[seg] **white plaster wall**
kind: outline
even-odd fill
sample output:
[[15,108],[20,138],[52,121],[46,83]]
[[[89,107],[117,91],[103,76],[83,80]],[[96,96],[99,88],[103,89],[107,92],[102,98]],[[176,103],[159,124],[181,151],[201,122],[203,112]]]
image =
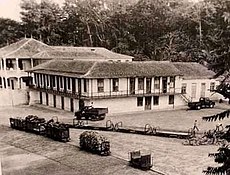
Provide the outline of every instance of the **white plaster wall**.
[[0,89],[0,98],[1,96],[0,102],[0,106],[11,106],[23,104],[28,104],[28,99],[26,90],[20,89],[16,90],[6,89]]
[[64,97],[64,110],[69,111],[70,111],[70,98],[66,97]]
[[210,92],[210,84],[211,82],[215,82],[215,86],[220,84],[219,83],[219,82],[213,79],[200,79],[184,80],[184,79],[180,82],[182,83],[186,83],[187,85],[186,92],[186,96],[187,94],[190,98],[192,95],[192,83],[196,83],[197,84],[196,91],[196,98],[193,98],[192,101],[198,101],[201,96],[201,83],[205,83],[206,87],[205,92],[205,97],[208,97],[212,99],[218,100],[218,94],[217,96],[213,96],[213,92]]
[[48,94],[49,102],[49,106],[53,107],[53,94]]
[[61,96],[58,96],[57,94],[56,99],[56,108],[62,109],[61,108]]

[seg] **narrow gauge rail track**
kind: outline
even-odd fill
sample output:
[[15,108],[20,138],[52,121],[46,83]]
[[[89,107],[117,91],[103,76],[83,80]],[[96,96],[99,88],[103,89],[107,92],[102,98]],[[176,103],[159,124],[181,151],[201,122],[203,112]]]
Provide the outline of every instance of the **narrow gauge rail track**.
[[161,129],[158,127],[151,126],[150,124],[146,124],[145,127],[130,127],[132,126],[127,127],[123,127],[122,121],[115,124],[110,120],[109,119],[106,123],[106,126],[100,126],[88,125],[88,123],[83,121],[78,120],[76,123],[74,120],[73,124],[68,124],[68,127],[71,128],[87,130],[91,130],[108,131],[126,133],[137,134],[153,136],[166,137],[182,139],[186,139],[190,137],[192,135],[191,131],[186,132],[182,131],[170,130],[165,130]]

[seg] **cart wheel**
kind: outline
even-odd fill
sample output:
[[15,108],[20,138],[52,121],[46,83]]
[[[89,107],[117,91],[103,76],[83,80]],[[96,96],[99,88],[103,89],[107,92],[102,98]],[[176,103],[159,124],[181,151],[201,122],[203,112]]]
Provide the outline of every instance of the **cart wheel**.
[[212,104],[211,103],[210,108],[213,108],[215,106]]
[[197,106],[197,110],[200,110],[202,108],[199,106]]

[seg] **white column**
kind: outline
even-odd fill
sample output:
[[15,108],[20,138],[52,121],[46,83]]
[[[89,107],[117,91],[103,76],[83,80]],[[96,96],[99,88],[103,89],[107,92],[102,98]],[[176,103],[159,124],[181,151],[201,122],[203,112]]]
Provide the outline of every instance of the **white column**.
[[6,58],[3,58],[4,70],[6,70]]
[[3,70],[2,58],[1,60],[0,58],[0,70]]
[[16,70],[19,70],[19,61],[17,57],[16,60]]
[[151,93],[153,93],[155,91],[154,86],[154,77],[152,77],[151,86]]
[[146,77],[144,77],[144,83],[143,92],[145,95],[147,90],[146,87]]
[[18,82],[17,80],[18,84],[18,89],[22,88],[21,87],[21,78],[18,78]]
[[33,63],[33,59],[31,57],[31,68],[35,67],[34,66]]
[[160,77],[160,89],[159,90],[161,94],[163,92],[162,88],[163,82],[162,83],[163,77]]

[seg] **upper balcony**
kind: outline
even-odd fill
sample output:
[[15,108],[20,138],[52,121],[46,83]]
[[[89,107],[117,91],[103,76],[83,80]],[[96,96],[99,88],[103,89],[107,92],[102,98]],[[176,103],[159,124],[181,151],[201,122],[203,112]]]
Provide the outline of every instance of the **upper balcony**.
[[19,78],[24,76],[28,76],[28,73],[23,70],[18,69],[18,70],[13,69],[10,69],[6,70],[0,70],[0,76],[8,78],[12,77],[16,77]]
[[36,90],[40,91],[45,92],[56,95],[60,95],[79,99],[79,98],[86,99],[103,99],[110,98],[129,97],[148,96],[157,96],[170,95],[181,94],[181,89],[179,88],[171,88],[166,90],[162,90],[158,89],[154,91],[148,92],[147,92],[143,90],[139,90],[133,91],[131,92],[127,90],[114,92],[110,91],[104,92],[83,92],[81,93],[77,92],[73,92],[65,90],[61,90],[46,88],[47,89],[43,88],[34,86],[30,86],[30,88]]

